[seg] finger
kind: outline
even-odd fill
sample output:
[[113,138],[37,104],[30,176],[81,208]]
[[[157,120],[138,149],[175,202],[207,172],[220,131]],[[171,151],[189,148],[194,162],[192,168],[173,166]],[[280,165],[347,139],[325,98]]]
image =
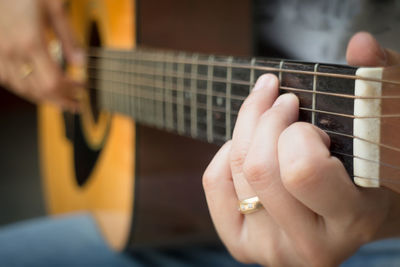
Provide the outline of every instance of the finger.
[[231,142],[227,142],[217,153],[207,168],[203,177],[203,185],[210,213],[218,233],[224,243],[233,254],[239,253],[239,247],[241,235],[241,231],[243,222],[243,217],[239,212],[237,208],[238,199],[234,188],[229,161],[229,155],[231,147]]
[[52,59],[49,54],[47,50],[44,49],[37,51],[31,60],[34,68],[33,74],[36,78],[40,87],[41,99],[46,99],[64,107],[75,109],[77,104],[78,103],[76,99],[78,95],[82,89],[81,83],[74,81],[70,79],[64,75],[61,69]]
[[370,34],[366,32],[359,32],[352,37],[348,44],[346,56],[347,60],[350,65],[365,66],[391,66],[400,64],[400,54],[388,49],[381,47],[376,39]]
[[311,211],[302,204],[289,193],[284,187],[281,180],[278,158],[278,140],[280,135],[284,129],[297,120],[299,103],[297,98],[292,94],[286,94],[279,97],[274,104],[271,109],[264,113],[260,119],[244,165],[244,172],[248,182],[255,191],[269,214],[274,218],[275,222],[291,235],[297,238],[302,235],[297,232],[299,228],[303,229],[303,232],[309,234],[312,228],[311,228],[314,216]]
[[337,158],[330,156],[329,147],[327,140],[327,135],[321,130],[307,123],[296,123],[287,128],[282,134],[279,140],[279,153],[280,170],[283,183],[286,189],[301,202],[316,213],[324,217],[339,220],[347,217],[352,219],[356,205],[360,204],[361,195],[352,182],[343,165]]
[[57,0],[55,1],[46,1],[48,6],[48,14],[50,22],[54,28],[55,33],[61,42],[64,54],[67,60],[71,64],[80,65],[84,64],[85,57],[83,52],[79,46],[71,27],[65,12],[62,1]]
[[252,140],[255,128],[260,117],[265,111],[269,109],[276,98],[278,94],[278,80],[274,75],[266,74],[259,78],[250,96],[246,99],[241,108],[239,113],[233,134],[232,143],[232,151],[230,157],[234,184],[239,198],[240,200],[254,196],[255,194],[244,177],[243,170],[243,164],[247,155],[247,152]]

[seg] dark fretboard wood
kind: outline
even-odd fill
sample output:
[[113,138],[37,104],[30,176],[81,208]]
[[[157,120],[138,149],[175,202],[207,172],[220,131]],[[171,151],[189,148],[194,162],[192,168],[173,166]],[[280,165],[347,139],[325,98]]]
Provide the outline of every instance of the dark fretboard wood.
[[[300,120],[314,124],[324,130],[330,135],[332,141],[331,152],[343,161],[350,174],[352,174],[353,139],[348,136],[353,136],[354,90],[355,79],[346,78],[355,74],[357,68],[348,66],[289,61],[276,59],[249,59],[147,50],[117,51],[94,49],[90,51],[89,70],[90,88],[94,89],[99,97],[99,108],[115,112],[123,113],[134,118],[138,122],[213,143],[221,144],[230,139],[241,104],[250,92],[259,76],[266,73],[272,73],[280,78],[280,93],[291,92],[296,94],[300,100]],[[344,74],[349,76],[331,76],[323,74]]]

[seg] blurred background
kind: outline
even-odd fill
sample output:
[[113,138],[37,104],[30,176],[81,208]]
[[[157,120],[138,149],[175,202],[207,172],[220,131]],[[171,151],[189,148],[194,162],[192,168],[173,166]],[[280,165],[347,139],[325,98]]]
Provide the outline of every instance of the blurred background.
[[45,214],[45,208],[42,196],[42,189],[40,181],[38,155],[36,107],[33,105],[13,95],[6,90],[0,87],[0,175],[0,225],[11,223],[18,221],[35,217]]

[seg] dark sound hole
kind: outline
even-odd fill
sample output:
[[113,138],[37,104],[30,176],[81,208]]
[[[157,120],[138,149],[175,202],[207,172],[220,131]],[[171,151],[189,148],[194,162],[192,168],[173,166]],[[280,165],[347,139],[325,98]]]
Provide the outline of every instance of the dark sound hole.
[[[99,156],[101,152],[101,148],[97,149],[93,149],[89,147],[86,141],[81,124],[81,116],[68,113],[64,113],[64,117],[66,133],[67,138],[73,143],[74,151],[74,162],[76,182],[79,186],[83,186],[87,183]],[[90,95],[90,104],[94,119],[97,122],[99,115],[99,108],[97,98],[97,94],[95,89],[97,86],[95,79],[88,79],[88,88]],[[96,25],[92,23],[90,35],[89,47],[97,46],[97,47],[101,46],[100,36]],[[88,77],[95,77],[97,71],[90,68],[88,68]],[[99,62],[89,56],[89,60],[88,64],[93,64],[90,66],[96,66]]]
[[[91,110],[94,118],[95,122],[97,122],[99,115],[99,110],[98,95],[97,90],[99,81],[97,78],[96,80],[98,69],[100,66],[98,58],[92,57],[88,57],[88,66],[92,66],[87,69],[88,77],[88,83],[87,88],[89,92]],[[101,47],[101,40],[97,26],[94,22],[91,26],[90,31],[89,39],[88,41],[89,47]]]

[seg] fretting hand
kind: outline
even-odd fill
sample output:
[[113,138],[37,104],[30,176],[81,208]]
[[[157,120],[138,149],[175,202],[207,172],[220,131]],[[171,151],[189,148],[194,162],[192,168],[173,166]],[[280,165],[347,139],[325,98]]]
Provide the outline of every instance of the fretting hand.
[[[329,150],[330,140],[327,134],[318,128],[307,123],[297,122],[299,102],[293,94],[286,94],[278,97],[278,79],[272,75],[265,75],[259,78],[252,93],[245,101],[239,113],[232,140],[226,143],[215,156],[204,174],[203,183],[211,215],[221,239],[235,258],[246,263],[257,263],[269,266],[335,266],[353,254],[362,245],[376,239],[399,235],[398,226],[400,222],[400,196],[386,189],[372,189],[360,188],[353,184],[344,167],[338,159],[331,156]],[[353,37],[349,45],[347,56],[349,64],[369,66],[393,65],[400,62],[399,54],[381,48],[373,37],[366,33],[359,33]],[[237,201],[253,197],[258,196],[264,208],[250,214],[242,215],[237,209]]]
[[53,30],[62,45],[64,54],[69,64],[78,65],[84,65],[84,55],[79,48],[68,23],[61,0],[0,0],[0,8],[1,12],[0,21],[0,82],[15,93],[34,102],[48,100],[70,110],[76,110],[78,106],[77,96],[82,87],[81,83],[73,80],[65,75],[60,67],[50,55],[45,33],[47,29]]

